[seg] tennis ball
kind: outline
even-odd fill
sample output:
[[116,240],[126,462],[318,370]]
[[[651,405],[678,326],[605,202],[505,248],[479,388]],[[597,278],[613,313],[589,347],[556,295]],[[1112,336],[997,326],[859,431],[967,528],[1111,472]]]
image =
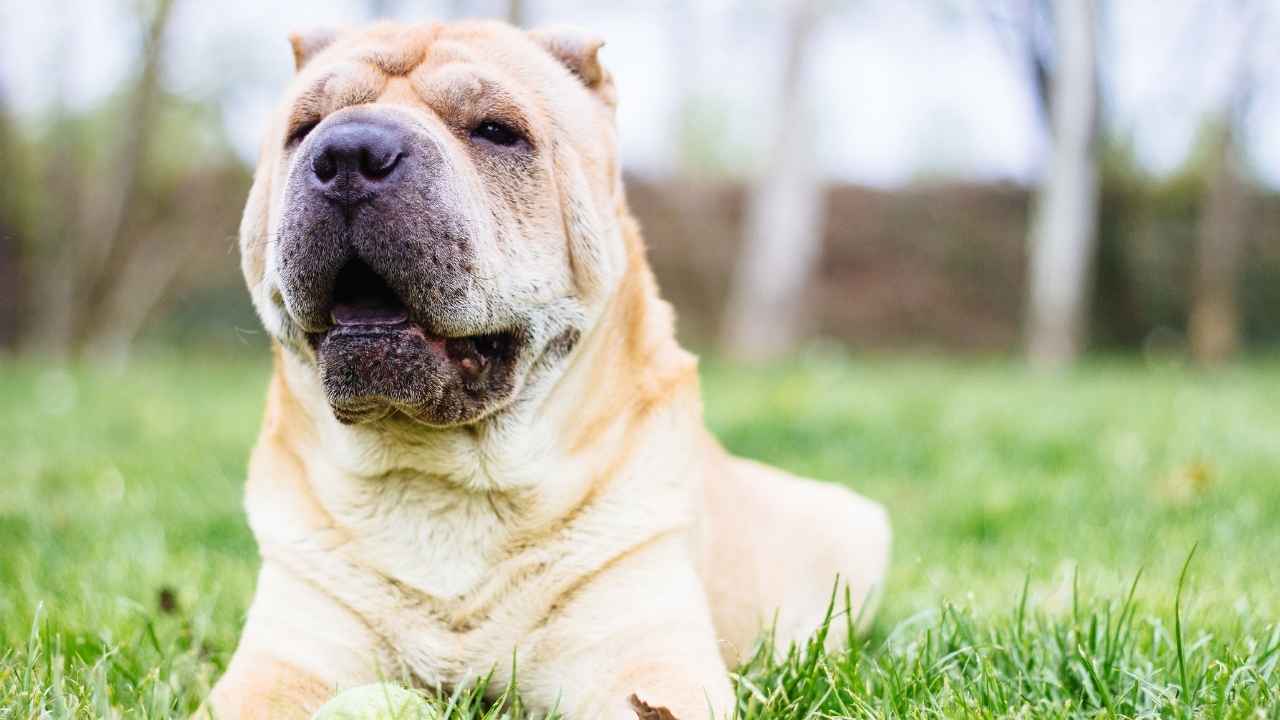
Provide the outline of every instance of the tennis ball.
[[312,716],[312,720],[440,720],[440,716],[426,699],[419,694],[391,683],[376,683],[349,689],[332,698]]

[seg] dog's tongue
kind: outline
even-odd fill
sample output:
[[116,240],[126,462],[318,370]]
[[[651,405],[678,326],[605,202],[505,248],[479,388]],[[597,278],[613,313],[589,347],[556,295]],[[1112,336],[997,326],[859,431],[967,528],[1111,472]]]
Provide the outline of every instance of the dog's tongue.
[[335,304],[332,310],[331,317],[335,325],[344,326],[379,325],[394,325],[408,321],[407,309],[402,306],[397,307],[382,303],[367,303],[351,302]]

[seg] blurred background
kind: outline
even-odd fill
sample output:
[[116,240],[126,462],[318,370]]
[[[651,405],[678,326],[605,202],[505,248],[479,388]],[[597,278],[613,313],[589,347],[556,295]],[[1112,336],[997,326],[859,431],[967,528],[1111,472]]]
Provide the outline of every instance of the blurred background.
[[3,0],[0,38],[0,352],[119,362],[158,346],[238,350],[265,343],[239,279],[235,232],[261,135],[292,70],[288,32],[386,17],[412,20],[492,15],[528,26],[564,21],[592,28],[608,40],[602,57],[617,77],[622,150],[631,196],[664,292],[678,306],[682,338],[695,348],[731,357],[768,358],[817,342],[856,350],[1021,355],[1044,367],[1068,365],[1083,352],[1159,353],[1210,364],[1280,344],[1280,72],[1280,3],[1275,0],[939,0],[907,3],[878,0],[707,0],[695,3],[504,0],[283,0],[271,3],[180,0]]
[[[701,353],[707,423],[728,449],[821,480],[846,483],[887,505],[895,527],[894,561],[877,630],[881,657],[946,675],[913,683],[923,692],[980,694],[983,700],[919,705],[930,717],[981,713],[991,691],[989,666],[968,659],[1012,647],[1021,671],[1080,716],[1254,715],[1182,705],[1187,672],[1212,674],[1202,693],[1224,698],[1239,683],[1274,687],[1280,594],[1280,401],[1280,0],[358,0],[0,0],[0,566],[0,706],[16,717],[87,716],[189,717],[235,648],[258,561],[241,502],[246,459],[258,427],[270,354],[240,277],[236,230],[267,120],[293,72],[288,33],[385,17],[416,21],[476,16],[587,26],[608,40],[601,57],[616,76],[623,169],[663,292],[677,307],[681,340]],[[1183,670],[1183,647],[1105,666],[1111,694],[1095,695],[1081,679],[1094,668],[1066,656],[1126,611],[1076,615],[1078,591],[1121,597],[1140,575],[1141,642],[1167,646],[1181,607],[1197,609]],[[1023,614],[1030,606],[1072,615],[1076,630],[1040,630],[1046,660],[1022,661]],[[954,618],[952,601],[978,612],[982,630],[960,642],[929,618]],[[866,698],[899,692],[910,673],[885,664],[885,694],[866,684]],[[1070,715],[1027,705],[986,714]],[[1153,709],[1100,706],[1098,697],[1152,703]],[[1181,573],[1192,547],[1199,548],[1183,598]]]

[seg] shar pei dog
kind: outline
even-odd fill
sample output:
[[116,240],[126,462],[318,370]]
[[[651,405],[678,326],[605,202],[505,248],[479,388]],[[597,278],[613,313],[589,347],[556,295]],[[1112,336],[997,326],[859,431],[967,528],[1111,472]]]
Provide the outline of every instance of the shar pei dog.
[[660,297],[625,197],[618,159],[615,83],[596,55],[603,42],[571,27],[524,31],[494,21],[411,25],[389,24],[293,37],[296,73],[267,134],[241,225],[242,268],[254,305],[273,342],[275,361],[261,433],[250,462],[245,507],[262,556],[260,575],[238,647],[202,712],[222,719],[304,717],[345,688],[392,677],[426,688],[451,688],[491,672],[493,689],[516,683],[527,706],[571,718],[726,717],[735,703],[727,673],[771,626],[779,643],[803,640],[823,623],[837,578],[849,585],[853,616],[867,618],[886,571],[891,530],[882,507],[849,491],[728,455],[704,426],[696,360],[675,342],[672,310]]

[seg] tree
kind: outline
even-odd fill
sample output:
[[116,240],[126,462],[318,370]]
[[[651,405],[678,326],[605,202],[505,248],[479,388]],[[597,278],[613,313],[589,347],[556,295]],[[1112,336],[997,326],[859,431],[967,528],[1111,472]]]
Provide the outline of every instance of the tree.
[[801,335],[803,291],[812,275],[821,249],[821,234],[824,211],[824,190],[813,141],[816,134],[804,93],[811,41],[818,21],[818,0],[791,0],[785,5],[786,40],[779,113],[768,163],[762,170],[750,194],[742,253],[732,284],[722,332],[722,342],[727,355],[748,360],[766,359],[791,349]]
[[1216,365],[1230,358],[1238,350],[1240,339],[1240,311],[1237,299],[1237,285],[1245,238],[1244,214],[1248,203],[1248,189],[1241,170],[1241,163],[1235,138],[1237,131],[1231,121],[1220,116],[1210,126],[1210,154],[1206,171],[1207,185],[1197,231],[1196,253],[1188,331],[1192,357],[1201,364]]
[[[17,320],[21,305],[22,291],[20,284],[18,261],[21,239],[18,234],[19,221],[17,217],[19,200],[17,182],[0,183],[0,352],[12,347],[16,344],[18,329]],[[14,171],[13,164],[17,159],[17,146],[10,120],[4,86],[0,83],[0,154],[10,166],[10,172]]]
[[1207,124],[1209,157],[1206,170],[1207,184],[1198,230],[1189,327],[1190,350],[1194,359],[1204,365],[1219,365],[1236,353],[1240,344],[1241,322],[1237,289],[1246,240],[1246,217],[1249,206],[1249,191],[1239,146],[1239,137],[1257,82],[1251,71],[1250,55],[1265,24],[1264,3],[1251,0],[1238,0],[1229,8],[1235,11],[1234,45],[1239,49],[1229,68],[1224,102]]
[[524,27],[527,21],[525,2],[522,0],[506,0],[506,20],[513,25],[520,27]]
[[102,169],[82,161],[74,150],[81,139],[74,120],[62,109],[57,124],[62,137],[48,165],[46,187],[61,206],[49,209],[38,232],[43,239],[44,253],[38,278],[31,345],[39,352],[61,358],[76,352],[122,354],[177,272],[187,245],[166,244],[160,237],[145,245],[127,231],[131,213],[136,211],[153,128],[160,101],[160,70],[163,58],[163,42],[175,0],[156,0],[145,20],[144,44],[139,72],[118,121],[120,129],[106,154],[109,163]]
[[[90,325],[81,329],[84,348],[90,354],[123,357],[149,314],[162,299],[165,291],[176,275],[189,249],[189,244],[127,241],[125,235],[130,213],[136,208],[143,170],[147,160],[152,130],[159,106],[160,94],[159,84],[164,41],[175,0],[157,0],[147,24],[140,71],[125,116],[124,130],[112,154],[113,184],[97,206],[91,206],[87,215],[92,219],[86,230],[79,273],[80,291],[77,303],[92,303],[95,295],[100,309]],[[114,265],[114,271],[103,272]]]
[[1029,233],[1030,264],[1027,321],[1027,345],[1029,360],[1037,367],[1054,368],[1072,363],[1080,354],[1085,338],[1092,261],[1096,244],[1098,194],[1097,141],[1098,97],[1095,36],[1096,22],[1096,0],[1053,0],[1053,21],[1056,55],[1049,86],[1049,114],[1051,126],[1051,151],[1045,175],[1035,196]]

